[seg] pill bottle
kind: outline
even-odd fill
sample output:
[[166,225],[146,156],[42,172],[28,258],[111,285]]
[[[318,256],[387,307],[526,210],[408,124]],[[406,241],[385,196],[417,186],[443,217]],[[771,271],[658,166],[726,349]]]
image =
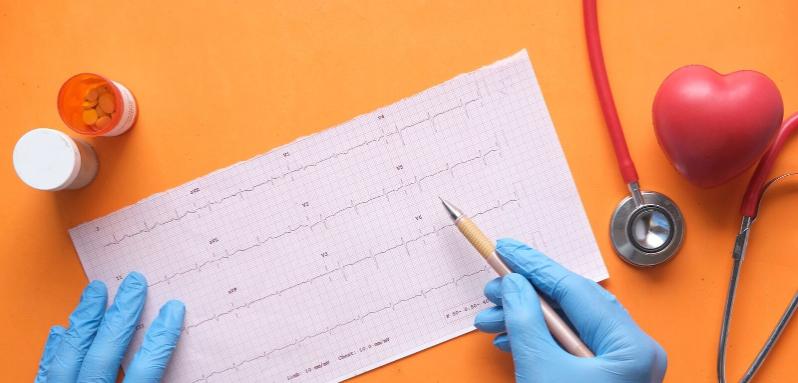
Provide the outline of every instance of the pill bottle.
[[98,162],[94,151],[88,143],[72,138],[66,134],[56,130],[45,128],[39,128],[30,131],[23,135],[17,142],[13,151],[13,164],[18,177],[29,186],[39,190],[52,191],[67,189],[79,189],[90,183],[95,177],[98,167]]
[[[90,73],[81,73],[70,78],[62,85],[58,93],[57,104],[58,111],[61,118],[67,126],[77,133],[90,136],[117,136],[129,130],[134,124],[137,117],[137,106],[135,98],[129,90],[121,84],[99,75]],[[106,103],[98,104],[97,93],[108,93],[100,99]]]

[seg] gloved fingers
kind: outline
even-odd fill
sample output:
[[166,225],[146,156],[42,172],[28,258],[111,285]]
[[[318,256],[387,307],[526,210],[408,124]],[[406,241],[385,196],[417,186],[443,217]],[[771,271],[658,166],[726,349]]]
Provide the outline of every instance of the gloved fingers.
[[485,286],[484,290],[484,294],[486,298],[496,305],[501,307],[501,278],[499,277],[488,282]]
[[494,306],[480,311],[475,318],[474,326],[481,331],[491,333],[500,333],[506,331],[504,319],[504,314],[502,308],[497,306]]
[[[501,276],[488,282],[485,286],[484,290],[484,294],[488,300],[498,306],[501,306]],[[551,307],[560,315],[565,319],[566,318],[561,308],[557,302],[549,302]],[[602,289],[605,293],[611,296],[611,294]]]
[[79,303],[69,318],[69,328],[65,330],[55,350],[48,369],[49,381],[67,381],[71,382],[76,380],[85,356],[92,343],[106,308],[107,298],[107,290],[105,284],[99,281],[93,281],[84,288]]
[[141,347],[126,370],[125,382],[143,382],[156,383],[160,381],[181,333],[185,312],[185,307],[183,303],[175,300],[170,300],[161,307],[158,315],[146,333]]
[[559,284],[573,273],[569,271],[540,252],[531,248],[525,244],[513,239],[501,239],[497,241],[496,250],[500,257],[512,271],[522,275],[531,281],[538,291],[551,298],[555,301],[559,301],[555,295]]
[[57,349],[66,330],[61,326],[54,326],[50,329],[42,356],[40,360],[38,372],[34,383],[42,383],[46,382],[49,369],[49,367]]
[[502,278],[502,297],[504,317],[513,357],[516,361],[523,360],[525,364],[542,357],[549,358],[555,353],[565,353],[552,337],[544,320],[539,298],[529,281],[519,274],[511,273]]
[[131,339],[136,326],[139,322],[146,296],[147,282],[142,274],[135,272],[131,272],[120,285],[113,303],[106,313],[98,330],[94,340],[86,355],[77,381],[92,381],[110,382],[115,381],[121,361]]
[[497,252],[510,269],[523,275],[531,281],[540,292],[551,299],[553,304],[558,304],[576,330],[588,346],[598,354],[604,347],[612,343],[614,339],[603,336],[599,339],[598,334],[605,334],[620,326],[637,328],[625,310],[613,296],[596,283],[569,271],[541,253],[520,242],[509,239],[502,239],[497,242]]
[[511,350],[510,341],[508,336],[505,332],[496,336],[493,341],[493,345],[499,349],[500,350],[506,352],[511,352]]

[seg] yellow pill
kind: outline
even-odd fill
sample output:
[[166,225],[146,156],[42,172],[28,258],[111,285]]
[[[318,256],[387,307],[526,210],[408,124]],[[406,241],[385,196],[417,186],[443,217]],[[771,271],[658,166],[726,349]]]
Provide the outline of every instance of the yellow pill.
[[94,124],[97,120],[97,114],[95,110],[93,109],[88,109],[83,111],[82,115],[82,119],[83,121],[86,125],[90,125]]
[[82,105],[83,109],[91,109],[95,107],[97,103],[97,100],[91,101],[85,100],[87,101],[83,101],[81,105]]
[[115,107],[113,94],[109,93],[103,93],[99,95],[98,105],[101,109],[105,112],[109,114],[115,112]]
[[99,94],[97,88],[90,90],[85,97],[85,100],[88,101],[95,101],[95,103],[97,99]]
[[108,116],[102,116],[97,119],[95,124],[97,128],[101,129],[108,125],[111,121],[111,118]]

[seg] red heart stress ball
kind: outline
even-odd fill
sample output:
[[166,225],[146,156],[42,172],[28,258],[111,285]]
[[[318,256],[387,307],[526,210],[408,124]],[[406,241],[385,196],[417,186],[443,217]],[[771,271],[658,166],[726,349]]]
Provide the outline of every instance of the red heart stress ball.
[[759,159],[771,143],[779,128],[783,117],[783,102],[776,85],[766,76],[758,72],[746,70],[722,75],[705,66],[691,65],[676,70],[665,79],[657,92],[653,106],[654,127],[659,143],[676,169],[691,182],[702,187],[713,187],[725,183],[743,172]]

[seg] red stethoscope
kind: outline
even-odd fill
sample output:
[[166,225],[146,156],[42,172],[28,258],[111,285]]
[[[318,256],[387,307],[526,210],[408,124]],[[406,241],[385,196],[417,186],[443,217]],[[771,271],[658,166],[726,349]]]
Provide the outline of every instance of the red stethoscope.
[[616,253],[625,261],[635,266],[644,267],[658,265],[672,258],[678,251],[683,241],[685,228],[685,222],[681,212],[675,203],[668,197],[661,193],[650,191],[640,191],[639,178],[627,147],[620,121],[615,106],[606,72],[600,41],[596,11],[596,2],[584,0],[584,19],[590,63],[602,110],[615,152],[621,174],[631,194],[621,201],[613,213],[610,224],[610,237]]
[[[669,260],[680,248],[684,234],[684,218],[674,202],[659,192],[640,191],[637,173],[627,147],[608,81],[600,41],[596,8],[596,0],[583,0],[584,22],[590,63],[602,110],[619,165],[621,174],[631,193],[616,208],[611,219],[610,232],[614,249],[622,259],[636,266],[652,266]],[[755,221],[762,198],[768,187],[775,182],[798,173],[790,173],[768,180],[768,176],[778,155],[789,137],[798,127],[798,112],[783,122],[774,141],[759,162],[750,180],[743,198],[741,209],[742,223],[736,238],[732,255],[733,267],[722,322],[717,364],[718,381],[725,383],[725,355],[728,330],[742,263],[749,239],[751,225]],[[740,382],[750,382],[798,308],[798,293],[796,293],[768,339]]]

